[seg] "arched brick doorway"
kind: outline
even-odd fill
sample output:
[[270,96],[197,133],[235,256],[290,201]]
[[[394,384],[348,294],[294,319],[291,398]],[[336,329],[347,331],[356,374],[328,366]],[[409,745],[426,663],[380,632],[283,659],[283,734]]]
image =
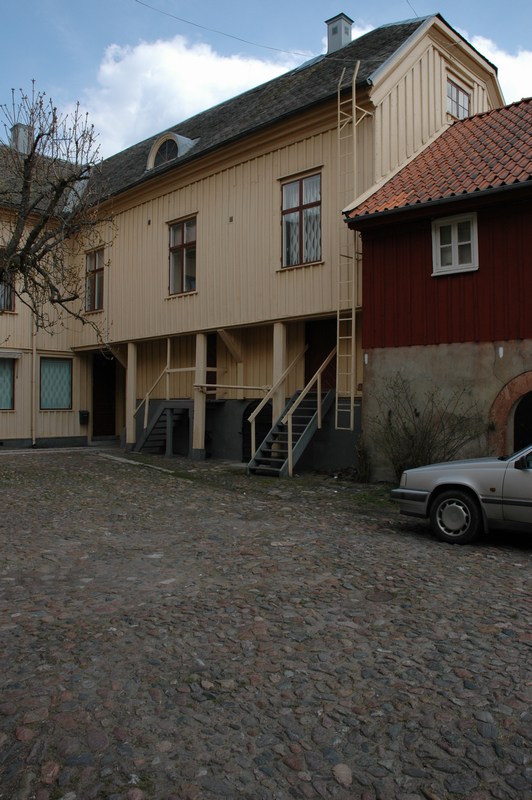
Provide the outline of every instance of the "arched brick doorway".
[[[490,410],[490,426],[489,441],[490,451],[497,455],[512,451],[516,448],[514,442],[516,433],[514,426],[515,413],[519,402],[532,392],[532,372],[527,372],[518,376],[506,384],[497,396]],[[517,434],[519,439],[525,434],[520,430]],[[521,415],[518,411],[518,422]]]
[[529,392],[521,398],[515,409],[513,429],[514,431],[514,449],[519,450],[526,447],[532,443],[532,392]]

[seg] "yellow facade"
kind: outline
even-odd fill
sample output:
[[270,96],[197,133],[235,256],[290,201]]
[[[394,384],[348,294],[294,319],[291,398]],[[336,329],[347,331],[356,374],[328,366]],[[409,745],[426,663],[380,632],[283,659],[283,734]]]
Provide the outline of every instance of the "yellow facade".
[[[34,342],[29,315],[17,304],[16,314],[0,314],[0,349],[18,350],[16,387],[33,386],[33,407],[26,388],[17,391],[14,411],[0,411],[0,440],[76,437],[97,438],[101,433],[93,404],[107,392],[115,421],[113,433],[133,447],[143,426],[144,406],[133,416],[143,398],[190,400],[190,439],[196,438],[191,450],[202,451],[201,438],[209,428],[209,410],[203,432],[198,430],[202,399],[239,403],[243,419],[236,432],[243,435],[249,402],[259,400],[289,364],[300,356],[274,398],[274,412],[282,408],[282,400],[301,388],[337,341],[339,308],[354,304],[360,315],[361,295],[353,234],[347,233],[341,209],[399,168],[450,123],[446,102],[446,82],[449,74],[470,92],[473,112],[485,110],[503,103],[494,69],[438,17],[431,17],[375,74],[372,85],[360,86],[346,104],[356,115],[339,127],[339,100],[335,95],[233,141],[223,142],[208,152],[139,182],[126,191],[115,192],[102,208],[102,214],[113,214],[112,228],[101,232],[105,241],[103,310],[92,312],[89,318],[98,325],[114,368],[96,359],[101,345],[91,327],[72,326],[52,338],[40,333]],[[282,184],[313,175],[321,176],[321,257],[306,266],[282,267]],[[38,409],[37,360],[50,350],[74,358],[72,411],[42,412]],[[169,295],[169,225],[192,218],[196,220],[196,290]],[[362,395],[363,367],[357,323],[352,327],[356,396]],[[342,260],[347,257],[356,286],[342,298]],[[240,450],[221,443],[214,453],[235,456]],[[90,411],[89,425],[79,425],[78,409]]]

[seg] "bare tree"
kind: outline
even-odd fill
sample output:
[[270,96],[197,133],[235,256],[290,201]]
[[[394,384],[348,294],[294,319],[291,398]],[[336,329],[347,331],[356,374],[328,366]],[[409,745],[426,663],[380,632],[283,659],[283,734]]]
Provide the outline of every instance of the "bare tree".
[[13,90],[11,105],[0,105],[0,116],[4,133],[0,133],[0,286],[7,287],[32,311],[36,328],[51,329],[64,308],[70,315],[83,321],[84,274],[78,257],[88,248],[101,244],[102,220],[98,211],[98,182],[92,179],[100,161],[94,128],[77,105],[71,113],[61,114],[48,97],[33,86],[31,93],[17,96]]
[[486,424],[479,410],[477,403],[473,401],[467,388],[456,388],[445,394],[439,386],[434,386],[421,396],[415,391],[413,383],[397,372],[384,385],[377,397],[381,412],[369,421],[369,430],[374,446],[392,466],[398,480],[403,470],[431,463],[452,460],[468,445],[481,439],[486,430]]

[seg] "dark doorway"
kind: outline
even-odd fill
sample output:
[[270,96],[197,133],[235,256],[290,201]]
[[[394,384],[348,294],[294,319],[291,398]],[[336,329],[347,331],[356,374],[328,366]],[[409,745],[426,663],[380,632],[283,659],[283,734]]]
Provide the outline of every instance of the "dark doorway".
[[[336,345],[337,341],[337,322],[336,318],[307,322],[305,328],[305,336],[308,347],[305,357],[305,385],[310,380]],[[322,390],[334,389],[336,385],[336,359],[334,357],[322,375]]]
[[[251,426],[248,421],[248,417],[257,407],[261,401],[257,400],[247,405],[243,413],[242,432],[242,461],[246,463],[250,461],[252,456],[251,449]],[[271,403],[267,403],[261,410],[255,421],[255,426],[256,446],[258,447],[272,428],[272,408]]]
[[522,397],[517,406],[514,417],[514,450],[519,450],[531,444],[532,444],[532,391]]
[[93,378],[92,413],[93,417],[92,432],[92,437],[114,436],[116,432],[116,362],[114,358],[96,352],[93,356]]

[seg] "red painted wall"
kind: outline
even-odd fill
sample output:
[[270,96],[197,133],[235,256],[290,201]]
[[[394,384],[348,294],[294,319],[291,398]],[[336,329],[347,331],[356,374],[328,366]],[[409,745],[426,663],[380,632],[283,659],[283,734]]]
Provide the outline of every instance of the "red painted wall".
[[[479,268],[476,272],[432,277],[431,219],[426,219],[398,225],[367,229],[363,234],[363,348],[435,344],[457,342],[513,340],[532,337],[532,200],[528,199],[517,203],[498,204],[477,210],[479,255]],[[461,212],[455,208],[439,213],[443,216]]]

